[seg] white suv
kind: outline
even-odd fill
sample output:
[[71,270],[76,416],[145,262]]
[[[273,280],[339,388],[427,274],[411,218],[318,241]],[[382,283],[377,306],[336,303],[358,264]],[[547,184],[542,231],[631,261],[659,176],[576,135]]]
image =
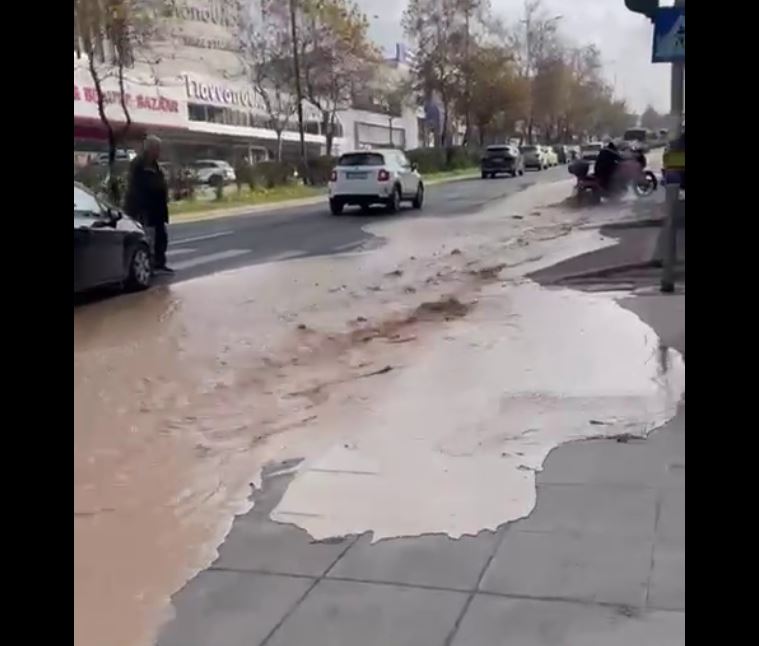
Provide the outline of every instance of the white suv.
[[384,204],[390,212],[395,212],[399,209],[401,201],[409,201],[416,210],[422,207],[424,196],[424,185],[421,177],[402,151],[391,149],[378,149],[367,151],[360,151],[343,154],[339,159],[336,168],[332,171],[328,187],[330,208],[333,215],[341,214],[345,205],[359,205],[365,211],[373,204]]
[[195,174],[196,181],[202,184],[208,184],[212,186],[222,185],[234,182],[236,179],[235,171],[229,163],[223,160],[200,159],[192,163],[192,167]]

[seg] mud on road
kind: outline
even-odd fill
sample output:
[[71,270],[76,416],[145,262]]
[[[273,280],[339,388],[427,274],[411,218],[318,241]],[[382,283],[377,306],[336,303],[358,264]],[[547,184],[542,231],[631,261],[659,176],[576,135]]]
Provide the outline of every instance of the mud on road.
[[[522,277],[530,270],[609,243],[595,231],[572,229],[585,215],[547,206],[568,189],[566,182],[532,188],[475,216],[438,220],[425,218],[369,225],[387,244],[371,252],[257,265],[75,310],[75,643],[79,646],[133,646],[149,644],[170,609],[169,596],[212,561],[235,515],[250,509],[250,485],[258,486],[266,463],[303,459],[299,470],[272,518],[300,524],[317,539],[370,529],[376,538],[438,531],[459,537],[528,513],[534,502],[534,474],[553,445],[600,431],[587,420],[604,419],[603,433],[644,433],[667,417],[680,387],[678,358],[671,357],[669,375],[656,375],[647,359],[656,338],[638,319],[602,297],[544,290]],[[374,474],[359,483],[345,474],[352,471]],[[315,517],[297,516],[306,507]]]

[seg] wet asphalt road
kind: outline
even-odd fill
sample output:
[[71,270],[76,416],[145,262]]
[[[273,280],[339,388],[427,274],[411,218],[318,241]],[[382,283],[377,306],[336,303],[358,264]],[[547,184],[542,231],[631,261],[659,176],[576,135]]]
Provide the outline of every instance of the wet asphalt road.
[[405,205],[397,215],[387,215],[379,208],[365,216],[355,209],[348,209],[340,218],[330,215],[325,197],[324,203],[278,210],[270,214],[260,212],[189,223],[179,223],[170,226],[169,263],[176,271],[174,277],[157,277],[156,284],[182,281],[212,273],[249,265],[293,258],[349,252],[363,246],[383,243],[361,228],[369,223],[389,218],[438,217],[473,214],[491,202],[505,197],[536,183],[567,179],[566,167],[561,166],[547,171],[531,172],[519,178],[468,179],[427,187],[423,211],[416,211]]

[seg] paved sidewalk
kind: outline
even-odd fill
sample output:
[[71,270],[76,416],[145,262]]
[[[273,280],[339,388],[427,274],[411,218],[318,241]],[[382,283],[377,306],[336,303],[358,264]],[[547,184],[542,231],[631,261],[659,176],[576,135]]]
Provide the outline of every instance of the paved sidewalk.
[[[383,541],[372,545],[368,535],[314,543],[303,529],[271,522],[267,516],[283,494],[289,479],[271,467],[252,511],[236,520],[217,561],[173,598],[178,617],[162,630],[159,646],[677,646],[684,643],[684,541],[685,403],[671,422],[644,440],[593,440],[564,445],[552,452],[538,478],[537,507],[527,519],[456,541],[439,535]],[[684,296],[654,294],[621,302],[657,330],[663,344],[684,351]]]

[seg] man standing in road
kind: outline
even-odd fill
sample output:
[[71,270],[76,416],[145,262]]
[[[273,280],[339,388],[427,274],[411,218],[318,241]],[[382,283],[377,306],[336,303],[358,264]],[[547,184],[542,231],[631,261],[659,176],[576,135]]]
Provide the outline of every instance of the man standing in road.
[[166,252],[168,244],[167,224],[169,219],[168,212],[168,188],[166,180],[158,162],[160,154],[161,140],[153,135],[149,135],[145,140],[142,153],[133,160],[130,167],[129,180],[125,202],[125,209],[129,215],[142,224],[151,242],[154,270],[169,273],[174,273],[166,264]]

